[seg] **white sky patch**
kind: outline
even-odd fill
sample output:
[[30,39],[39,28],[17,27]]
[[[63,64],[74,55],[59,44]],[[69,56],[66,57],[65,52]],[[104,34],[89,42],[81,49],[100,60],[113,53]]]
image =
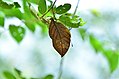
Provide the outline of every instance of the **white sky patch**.
[[116,23],[115,26],[114,30],[114,34],[119,38],[119,23]]

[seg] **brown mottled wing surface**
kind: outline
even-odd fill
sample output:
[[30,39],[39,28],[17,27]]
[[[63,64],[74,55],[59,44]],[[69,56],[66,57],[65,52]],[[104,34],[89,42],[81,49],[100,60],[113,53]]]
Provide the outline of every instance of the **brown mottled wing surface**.
[[53,46],[55,49],[61,56],[62,57],[65,55],[69,48],[70,44],[70,40],[71,36],[69,30],[62,24],[53,20],[52,18],[51,21],[51,22],[49,26],[49,36],[50,36],[52,40]]

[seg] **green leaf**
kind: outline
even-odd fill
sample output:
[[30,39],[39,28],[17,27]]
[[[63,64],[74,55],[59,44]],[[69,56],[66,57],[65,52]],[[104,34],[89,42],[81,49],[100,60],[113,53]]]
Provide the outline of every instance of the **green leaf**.
[[118,61],[119,55],[118,54],[113,52],[109,59],[111,71],[112,73],[118,66]]
[[10,25],[9,28],[10,33],[13,38],[19,43],[21,42],[25,35],[25,29],[24,28],[20,26]]
[[104,49],[104,48],[101,42],[92,35],[89,36],[89,37],[91,45],[92,45],[96,52],[99,51],[103,53],[103,54],[107,59],[109,63],[111,72],[113,72],[119,65],[119,53],[115,52],[112,50],[108,50]]
[[81,18],[80,19],[79,18],[80,22],[79,26],[82,26],[87,23]]
[[40,0],[39,2],[38,9],[41,14],[44,14],[45,13],[47,9],[46,0]]
[[[30,3],[28,3],[29,4],[29,6],[27,6],[27,1],[26,0],[22,0],[23,1],[24,14],[22,16],[23,16],[24,22],[27,27],[30,31],[34,32],[35,30],[36,21],[35,20],[37,18],[36,15],[34,14],[35,12],[33,12],[30,8],[31,7],[31,4]],[[32,12],[31,11],[32,11]],[[35,17],[34,16],[35,16]],[[36,17],[36,18],[35,18]]]
[[64,15],[61,15],[59,18],[59,20],[63,23],[68,26],[71,26],[70,18]]
[[86,29],[82,28],[79,28],[79,32],[83,40],[84,40],[84,38],[86,34]]
[[6,79],[16,79],[14,75],[11,73],[7,71],[4,71],[3,74],[4,75]]
[[3,28],[4,24],[5,17],[3,12],[0,12],[0,26],[2,26]]
[[26,20],[25,24],[30,31],[35,32],[35,24],[31,22],[27,21]]
[[3,0],[0,0],[0,7],[4,8],[5,9],[10,9],[14,7],[14,4],[6,4],[8,3],[1,1]]
[[[27,3],[27,0],[22,0],[23,4],[24,13],[23,14],[23,19],[25,20],[29,20],[34,18],[32,17],[34,17],[32,12],[31,11],[31,5],[28,1]],[[33,12],[36,14],[38,13]],[[33,11],[34,11],[34,10],[33,9]]]
[[112,73],[119,65],[119,52],[117,52],[110,50],[103,50],[103,53],[106,57],[109,63],[110,69]]
[[77,21],[74,19],[72,19],[72,17],[68,15],[61,15],[59,18],[60,21],[65,25],[73,28],[77,28],[81,25],[80,22],[80,17]]
[[97,51],[103,51],[103,47],[100,41],[96,39],[93,35],[89,35],[90,43],[97,53]]
[[2,9],[0,10],[4,13],[6,17],[16,17],[20,19],[22,19],[22,15],[23,15],[21,11],[17,8],[12,8],[14,9]]
[[43,79],[54,79],[54,76],[52,75],[48,75]]
[[4,26],[4,17],[1,17],[0,15],[0,26]]
[[58,14],[62,14],[65,13],[70,10],[71,6],[71,4],[66,3],[66,4],[58,6],[56,9],[56,13]]

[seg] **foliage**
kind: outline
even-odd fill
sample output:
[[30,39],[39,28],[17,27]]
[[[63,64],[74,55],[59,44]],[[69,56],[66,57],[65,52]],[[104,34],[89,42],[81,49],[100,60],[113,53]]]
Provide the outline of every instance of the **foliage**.
[[[3,74],[6,79],[26,79],[28,78],[22,77],[22,72],[20,70],[16,69],[14,69],[14,73],[8,71],[4,71]],[[29,78],[32,79],[54,79],[54,76],[50,74],[48,75],[44,76],[46,77],[40,78]]]
[[[46,0],[42,0],[37,2],[38,8],[39,13],[34,8],[30,8],[32,7],[31,2],[27,0],[23,0],[22,3],[23,1],[23,8],[24,12],[21,12],[20,10],[21,6],[16,2],[15,2],[12,4],[8,4],[5,2],[1,1],[1,8],[0,8],[2,12],[3,12],[5,16],[10,17],[16,17],[20,19],[21,21],[24,20],[23,23],[24,21],[24,23],[28,28],[30,30],[33,32],[35,32],[36,25],[39,25],[42,29],[42,31],[45,31],[46,28],[44,27],[46,26],[50,24],[52,24],[48,22],[53,20],[49,19],[46,20],[46,18],[50,16],[51,18],[55,20],[54,22],[56,21],[57,24],[57,21],[59,21],[58,26],[57,28],[54,24],[53,27],[54,25],[56,28],[54,30],[58,28],[58,29],[59,30],[55,31],[56,34],[54,35],[60,36],[59,43],[61,42],[62,43],[61,48],[57,47],[57,40],[53,39],[53,45],[56,50],[62,50],[66,52],[63,52],[62,53],[63,55],[60,56],[64,56],[64,55],[67,51],[69,47],[70,43],[70,42],[69,40],[68,44],[69,42],[68,47],[67,49],[67,44],[66,42],[68,41],[63,41],[61,36],[62,36],[60,32],[62,32],[63,29],[63,31],[64,32],[68,32],[64,29],[65,27],[65,25],[73,28],[79,28],[77,27],[82,26],[86,23],[78,16],[67,12],[71,9],[71,4],[66,3],[66,4],[58,6],[59,7],[55,7],[54,8],[56,0],[54,3],[52,1],[48,1],[52,4],[48,5],[46,4]],[[9,28],[10,33],[13,38],[19,43],[22,41],[25,35],[25,29],[20,25],[18,26],[14,25],[10,25]],[[4,17],[1,17],[1,23],[0,23],[3,27],[4,23]],[[59,15],[61,16],[57,18],[56,18],[56,14]],[[47,8],[49,5],[50,7],[47,10]],[[60,24],[62,27],[59,28]],[[50,30],[50,27],[49,29],[50,31],[54,31],[53,30]],[[61,54],[61,52],[57,52]],[[64,25],[62,25],[63,22]],[[66,51],[65,51],[64,49],[66,49]],[[66,29],[68,30],[67,27]],[[61,28],[62,28],[61,30],[60,28]],[[55,40],[55,44],[54,42]],[[63,49],[61,49],[62,47]],[[72,17],[73,16],[75,17]]]
[[63,4],[65,5],[61,5],[56,8],[56,12],[57,14],[61,14],[65,13],[70,10],[71,6],[71,4]]
[[[15,41],[19,44],[24,39],[26,32],[26,27],[32,32],[34,33],[36,31],[36,27],[41,28],[43,36],[45,33],[46,35],[47,27],[48,25],[49,27],[49,36],[51,37],[53,44],[54,47],[59,54],[60,54],[62,58],[66,53],[67,52],[70,45],[70,39],[71,35],[70,34],[70,30],[67,29],[70,28],[77,28],[83,40],[87,39],[86,37],[90,38],[89,39],[89,41],[92,46],[97,53],[100,52],[106,57],[109,63],[110,67],[110,71],[113,72],[119,65],[119,51],[115,51],[107,49],[104,48],[103,43],[99,40],[92,34],[90,34],[86,33],[86,29],[84,28],[79,28],[82,27],[82,26],[87,23],[78,15],[76,15],[72,13],[67,12],[71,9],[72,5],[68,3],[66,3],[57,7],[55,5],[55,1],[54,3],[50,0],[23,0],[21,1],[23,5],[21,5],[17,2],[13,2],[10,4],[1,0],[0,1],[0,24],[1,28],[4,28],[5,23],[5,19],[15,17],[19,19],[25,26],[21,25],[14,25],[11,23],[8,28],[9,32]],[[16,69],[15,68],[15,73],[12,73],[8,71],[4,71],[3,74],[6,79],[25,79],[21,74],[22,72]],[[33,79],[54,79],[54,76],[49,74],[42,78],[30,78]],[[96,10],[92,10],[92,12],[95,16],[99,16],[100,15]],[[30,8],[33,6],[30,4],[34,4],[37,6],[38,12],[33,8]],[[48,6],[47,2],[51,2],[50,3]],[[49,18],[50,16],[50,19],[46,19]],[[21,10],[22,8],[23,12]],[[56,38],[58,39],[53,39]]]
[[66,14],[62,14],[59,18],[60,21],[64,24],[70,27],[74,28],[78,28],[79,26],[83,26],[86,22],[83,21],[81,17],[80,19],[79,16],[75,15],[76,16],[72,17],[73,15],[68,13]]
[[[42,29],[42,33],[46,33],[47,26],[49,26],[49,34],[53,41],[52,40],[53,44],[54,47],[61,56],[62,58],[66,53],[70,45],[70,36],[71,38],[70,32],[66,26],[74,28],[79,28],[77,27],[84,25],[82,24],[83,20],[78,16],[67,12],[71,9],[71,4],[67,3],[63,4],[65,5],[60,5],[57,7],[55,6],[55,2],[53,2],[50,0],[42,0],[38,1],[28,0],[23,0],[21,1],[23,5],[21,5],[17,2],[13,2],[10,4],[1,0],[0,1],[0,26],[4,27],[5,18],[10,18],[15,17],[22,21],[31,32],[35,32],[37,26]],[[23,40],[25,36],[26,30],[25,26],[21,25],[13,25],[11,22],[8,29],[10,34],[13,38],[19,44]],[[13,74],[7,71],[3,73],[6,78],[15,79],[25,79],[21,76],[21,72],[20,71],[15,69],[15,74]],[[53,75],[47,75],[47,76],[42,79],[53,79]],[[37,5],[38,13],[31,4],[33,4]],[[67,19],[68,16],[68,21],[70,21],[70,23],[68,25],[66,21],[65,23],[63,20]],[[48,6],[47,2],[51,2],[50,3]],[[21,10],[19,9],[23,9],[23,13]],[[49,17],[50,17],[50,19],[46,19]],[[71,17],[74,16],[74,18]],[[57,39],[54,38],[58,37],[57,38]],[[69,37],[66,36],[68,35]],[[51,28],[52,27],[54,28]]]
[[118,57],[119,59],[119,53],[118,55],[119,52],[116,52],[112,50],[109,50],[105,49],[102,43],[92,35],[90,35],[89,38],[90,38],[90,42],[93,48],[94,48],[96,52],[102,52],[103,54],[107,59],[109,63],[111,72],[112,72],[118,67],[119,63],[117,62],[119,62]]
[[38,9],[41,14],[44,14],[45,13],[47,9],[46,0],[40,0],[39,2]]
[[11,25],[10,24],[9,29],[11,35],[18,43],[21,42],[25,34],[25,29],[24,28],[20,26]]
[[3,12],[0,12],[0,26],[2,26],[3,28],[4,24],[4,18],[5,20],[4,16],[5,17]]
[[7,79],[16,79],[10,72],[4,71],[3,73],[6,78]]

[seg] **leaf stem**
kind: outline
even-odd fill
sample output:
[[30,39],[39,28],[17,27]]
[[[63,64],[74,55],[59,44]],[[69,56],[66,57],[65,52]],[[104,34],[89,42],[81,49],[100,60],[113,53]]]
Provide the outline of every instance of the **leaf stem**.
[[43,18],[54,6],[57,0],[55,0],[51,7],[47,10],[48,11],[44,13],[41,17]]
[[63,71],[63,65],[64,57],[62,57],[60,61],[59,73],[58,74],[58,79],[62,79],[61,78]]

